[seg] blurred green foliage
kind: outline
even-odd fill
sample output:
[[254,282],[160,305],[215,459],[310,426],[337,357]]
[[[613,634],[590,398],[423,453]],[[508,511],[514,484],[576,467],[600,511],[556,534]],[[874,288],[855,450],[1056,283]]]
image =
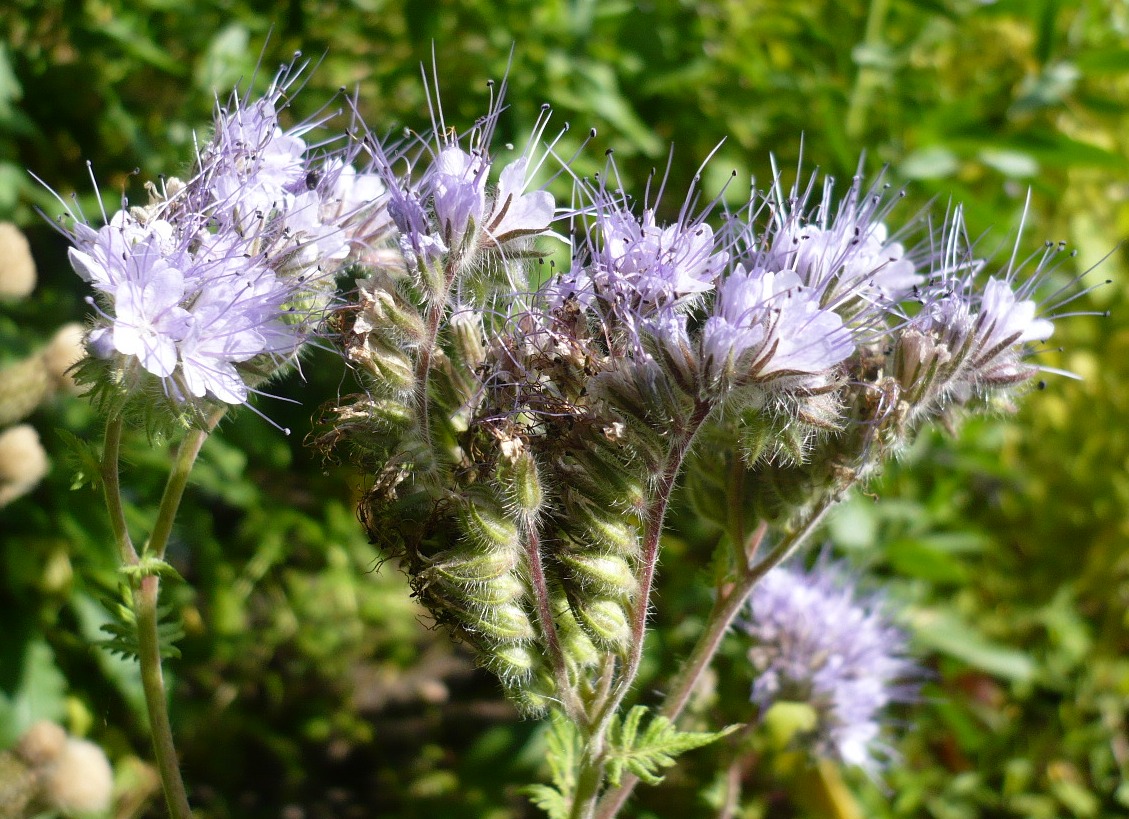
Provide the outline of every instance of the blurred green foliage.
[[[920,702],[896,715],[895,746],[901,757],[880,784],[806,765],[756,729],[690,755],[660,788],[639,792],[638,816],[710,816],[735,803],[734,816],[1112,817],[1129,814],[1129,467],[1129,324],[1124,237],[1129,229],[1129,6],[1119,0],[828,0],[810,3],[771,0],[498,3],[413,0],[134,0],[7,0],[0,22],[0,216],[25,226],[37,255],[41,285],[33,297],[0,312],[0,359],[25,355],[63,321],[83,316],[82,288],[65,263],[65,246],[35,212],[60,209],[26,169],[96,213],[85,163],[90,160],[108,198],[141,195],[140,180],[183,169],[217,96],[239,82],[259,85],[298,48],[319,63],[294,106],[307,115],[344,85],[377,136],[429,124],[419,63],[436,64],[447,122],[467,126],[485,109],[487,80],[509,72],[509,104],[498,139],[521,144],[542,101],[573,126],[559,149],[567,157],[592,126],[600,133],[574,168],[582,175],[601,169],[611,147],[624,180],[637,185],[675,149],[664,207],[672,211],[703,158],[725,139],[702,173],[708,197],[730,177],[769,179],[769,153],[786,169],[800,161],[842,177],[888,165],[890,182],[910,182],[903,220],[926,202],[964,201],[971,230],[988,232],[986,249],[1015,230],[1028,188],[1033,198],[1022,250],[1062,238],[1080,251],[1059,273],[1062,281],[1104,259],[1090,280],[1113,280],[1062,310],[1112,312],[1062,321],[1042,363],[1074,371],[1080,382],[1048,374],[1047,390],[1029,395],[1017,416],[969,424],[957,436],[924,440],[865,495],[840,508],[827,536],[899,602],[930,673]],[[543,729],[517,719],[492,682],[441,632],[429,631],[400,574],[365,542],[351,507],[366,478],[322,462],[301,445],[312,413],[351,384],[330,354],[319,353],[275,391],[303,405],[264,400],[259,406],[290,438],[244,411],[207,444],[169,556],[189,582],[165,587],[184,624],[183,658],[169,663],[176,729],[194,802],[207,816],[533,816],[518,786],[542,776]],[[0,513],[0,748],[36,718],[57,719],[108,748],[124,788],[140,787],[132,757],[149,758],[136,668],[94,647],[117,587],[107,525],[96,492],[75,489],[66,435],[97,441],[101,426],[79,399],[61,398],[32,416],[55,466],[46,483]],[[709,605],[709,552],[718,534],[682,509],[666,548],[641,700],[650,701],[694,640]],[[748,666],[735,641],[718,661],[714,695],[702,699],[688,729],[747,720]],[[126,452],[130,519],[141,529],[155,504],[168,462],[169,443],[137,438]]]

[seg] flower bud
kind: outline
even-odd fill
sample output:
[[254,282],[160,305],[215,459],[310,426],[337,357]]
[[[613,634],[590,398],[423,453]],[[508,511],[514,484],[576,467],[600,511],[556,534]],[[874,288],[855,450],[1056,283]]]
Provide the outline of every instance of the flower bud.
[[507,686],[529,679],[541,661],[540,654],[526,643],[511,643],[496,647],[484,654],[484,666],[497,676]]
[[504,552],[510,554],[515,554],[521,551],[521,542],[517,524],[497,511],[488,507],[489,502],[472,500],[463,505],[459,516],[461,527],[471,545],[487,552]]
[[458,612],[461,621],[465,628],[491,641],[499,643],[513,643],[531,640],[536,636],[530,618],[523,608],[518,603],[511,603],[487,609],[480,613],[467,611]]
[[578,552],[564,552],[558,558],[566,568],[571,580],[583,590],[618,598],[633,598],[638,590],[638,584],[631,567],[624,558],[613,554],[602,554]]
[[558,628],[558,635],[561,651],[567,665],[575,672],[581,669],[595,667],[603,657],[592,640],[579,624],[566,604],[557,607],[557,613],[554,618]]
[[607,598],[574,600],[573,608],[580,624],[599,649],[620,652],[624,651],[631,641],[632,633],[628,615],[621,603],[616,600]]
[[540,512],[545,502],[545,494],[536,461],[530,452],[522,451],[508,464],[505,459],[501,460],[498,467],[499,479],[505,489],[505,493],[510,506],[526,521],[533,521]]
[[426,579],[433,577],[439,578],[462,589],[471,584],[486,584],[513,571],[517,564],[517,553],[499,550],[487,553],[475,554],[458,554],[442,560],[423,570],[422,577]]

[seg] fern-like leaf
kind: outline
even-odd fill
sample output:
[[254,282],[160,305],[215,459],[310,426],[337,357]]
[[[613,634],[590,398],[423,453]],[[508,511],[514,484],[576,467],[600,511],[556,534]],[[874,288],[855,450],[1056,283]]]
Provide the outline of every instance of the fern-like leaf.
[[674,765],[678,756],[687,751],[707,745],[737,730],[741,726],[733,725],[716,732],[682,732],[665,716],[653,716],[641,734],[640,726],[648,709],[644,706],[635,706],[622,721],[618,716],[613,719],[608,732],[609,751],[607,761],[607,774],[610,785],[616,787],[620,786],[625,771],[633,774],[645,783],[653,785],[661,782],[663,777],[659,772]]
[[66,448],[66,462],[73,474],[71,490],[77,490],[87,485],[96,490],[101,487],[101,453],[98,447],[92,443],[81,439],[69,430],[57,428],[56,433]]
[[580,739],[575,727],[564,715],[554,711],[550,714],[551,722],[546,739],[547,757],[552,785],[536,784],[523,789],[534,805],[543,810],[550,819],[568,819],[575,793],[575,776],[581,752]]
[[[119,589],[120,595],[119,599],[105,598],[103,602],[111,616],[111,621],[101,626],[101,630],[110,636],[94,644],[127,659],[139,660],[140,652],[136,616],[131,604],[131,591],[123,584]],[[174,606],[166,604],[158,606],[158,642],[161,659],[179,658],[181,654],[175,643],[185,635]]]

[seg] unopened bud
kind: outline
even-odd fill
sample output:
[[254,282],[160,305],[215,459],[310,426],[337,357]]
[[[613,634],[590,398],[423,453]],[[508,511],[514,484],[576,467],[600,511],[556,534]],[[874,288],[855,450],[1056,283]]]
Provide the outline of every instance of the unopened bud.
[[578,621],[599,649],[621,652],[631,643],[632,632],[627,613],[621,603],[613,599],[582,599],[574,602],[574,608]]
[[510,643],[494,648],[484,653],[484,665],[506,685],[511,685],[530,678],[534,670],[540,663],[540,655],[526,643]]
[[544,490],[535,459],[529,451],[525,450],[517,454],[511,462],[501,461],[498,469],[500,481],[505,488],[509,501],[521,517],[528,521],[534,520],[543,507],[545,499]]
[[459,613],[463,625],[470,631],[474,632],[491,641],[498,643],[514,643],[532,640],[535,634],[531,620],[523,608],[517,602],[490,608],[480,613],[465,611]]
[[512,554],[520,551],[521,543],[517,525],[498,510],[489,508],[489,501],[472,500],[463,505],[459,516],[462,529],[470,543],[482,550],[490,552],[499,551]]
[[638,583],[630,566],[624,558],[614,554],[572,553],[567,552],[560,555],[560,560],[567,568],[572,580],[583,590],[618,598],[632,598],[638,590]]
[[517,562],[517,554],[510,551],[493,551],[488,553],[472,554],[458,554],[437,562],[422,572],[423,577],[437,577],[461,588],[474,584],[482,584],[490,582],[513,571]]

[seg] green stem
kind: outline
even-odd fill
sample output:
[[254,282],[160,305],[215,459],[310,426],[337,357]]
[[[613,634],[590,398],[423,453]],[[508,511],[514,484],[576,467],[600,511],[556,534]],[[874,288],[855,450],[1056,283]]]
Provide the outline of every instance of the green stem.
[[689,419],[677,425],[663,465],[660,471],[656,488],[644,516],[643,553],[638,574],[639,595],[632,613],[632,632],[624,668],[614,688],[595,713],[578,775],[577,788],[571,815],[572,819],[590,819],[594,814],[604,774],[604,748],[608,726],[634,684],[641,663],[652,587],[667,507],[686,455],[697,433],[710,413],[713,405],[700,401]]
[[167,708],[167,699],[162,672],[159,641],[157,603],[159,580],[157,576],[152,575],[142,578],[140,587],[135,589],[133,597],[140,653],[141,678],[148,712],[155,755],[170,816],[174,819],[191,819],[192,815],[180,770]]
[[163,493],[158,511],[158,515],[148,542],[148,550],[157,558],[163,557],[188,479],[197,457],[204,442],[227,410],[224,408],[216,411],[208,420],[207,429],[194,429],[190,431],[180,445]]
[[[673,721],[679,717],[689,700],[703,672],[709,667],[733,621],[744,606],[753,587],[763,576],[790,556],[805,543],[835,502],[835,498],[829,496],[820,503],[801,527],[787,537],[761,561],[744,569],[736,583],[724,593],[719,593],[703,631],[682,670],[677,676],[660,710],[660,714]],[[614,819],[640,780],[629,774],[619,787],[605,794],[600,801],[595,815],[600,819]],[[746,552],[751,554],[755,552],[767,529],[763,522],[755,531]]]
[[[180,770],[173,738],[161,663],[158,617],[159,578],[155,575],[143,576],[133,590],[132,600],[137,632],[140,672],[149,720],[154,751],[170,816],[174,819],[191,819],[192,815]],[[179,447],[165,487],[147,549],[157,558],[163,557],[192,467],[207,436],[223,415],[224,410],[219,410],[210,418],[206,429],[190,431]],[[119,473],[123,420],[119,415],[107,422],[101,471],[107,509],[123,566],[137,566],[139,557],[128,534],[121,495]]]
[[[845,130],[848,137],[855,139],[860,137],[865,128],[867,110],[881,77],[881,71],[866,62],[860,64],[850,95],[845,120]],[[889,6],[889,0],[871,0],[862,45],[867,51],[876,49],[882,45],[882,31]]]
[[116,545],[123,565],[128,566],[137,565],[139,558],[128,532],[121,495],[119,473],[120,450],[123,421],[119,415],[107,421],[101,465],[101,477],[106,505]]

